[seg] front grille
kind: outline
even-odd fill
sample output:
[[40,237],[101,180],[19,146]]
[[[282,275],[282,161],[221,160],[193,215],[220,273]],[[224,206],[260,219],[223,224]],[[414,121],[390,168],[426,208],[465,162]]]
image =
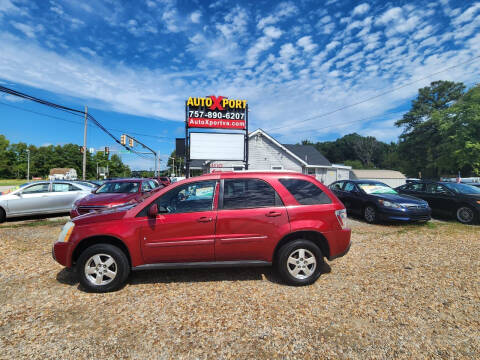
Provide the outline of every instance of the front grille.
[[408,204],[404,206],[409,209],[425,209],[429,206],[427,204],[423,204],[417,205]]
[[99,206],[79,206],[78,209],[77,209],[80,214],[85,214],[91,212],[102,210],[107,208],[107,206],[103,206],[97,205]]

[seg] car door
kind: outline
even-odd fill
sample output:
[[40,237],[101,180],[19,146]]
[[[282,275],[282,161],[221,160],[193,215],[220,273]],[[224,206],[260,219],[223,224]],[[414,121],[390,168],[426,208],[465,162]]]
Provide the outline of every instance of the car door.
[[53,182],[52,185],[51,191],[49,194],[50,209],[48,210],[62,212],[66,211],[70,211],[73,203],[79,196],[81,189],[69,183]]
[[17,198],[9,200],[7,204],[10,215],[27,215],[40,214],[48,211],[49,205],[49,196],[48,198],[50,183],[43,182],[26,186],[22,191],[17,193]]
[[361,213],[363,205],[361,194],[354,182],[346,182],[343,189],[343,196],[346,201],[343,202],[348,212],[353,213]]
[[342,198],[344,197],[343,195],[343,191],[344,181],[338,181],[330,185],[329,186],[330,190],[332,190],[339,200],[343,202]]
[[217,181],[211,180],[185,184],[174,188],[160,197],[155,201],[160,212],[155,219],[147,217],[148,207],[142,210],[137,216],[142,252],[145,263],[182,262],[201,262],[214,260],[214,237],[216,218],[216,211],[214,203]]
[[456,208],[456,203],[454,195],[447,188],[440,184],[436,183],[427,183],[424,198],[429,204],[433,212],[439,215],[451,215]]
[[274,245],[278,241],[282,231],[289,225],[288,214],[280,198],[272,186],[264,180],[253,178],[233,178],[222,180],[221,193],[219,200],[219,209],[217,215],[217,221],[215,239],[215,261],[256,260],[267,260],[273,250]]

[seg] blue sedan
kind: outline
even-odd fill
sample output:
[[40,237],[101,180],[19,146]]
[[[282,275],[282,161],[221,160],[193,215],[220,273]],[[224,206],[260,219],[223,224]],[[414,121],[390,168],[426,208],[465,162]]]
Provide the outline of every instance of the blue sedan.
[[334,182],[329,187],[344,204],[348,212],[362,216],[369,223],[374,223],[378,221],[428,221],[431,217],[431,210],[427,202],[421,199],[412,196],[400,194],[395,190],[387,185],[381,182],[370,180],[348,180]]

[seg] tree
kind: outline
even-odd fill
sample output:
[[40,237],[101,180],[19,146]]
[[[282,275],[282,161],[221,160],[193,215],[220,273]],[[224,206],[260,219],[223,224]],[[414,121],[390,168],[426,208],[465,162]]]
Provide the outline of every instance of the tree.
[[443,110],[449,107],[451,103],[458,100],[463,94],[466,86],[462,83],[457,83],[449,81],[434,81],[429,86],[419,89],[417,99],[413,100],[411,109],[404,115],[402,119],[398,121],[394,124],[398,127],[404,127],[404,134],[406,134],[413,130],[420,124],[425,121],[427,121],[435,110]]

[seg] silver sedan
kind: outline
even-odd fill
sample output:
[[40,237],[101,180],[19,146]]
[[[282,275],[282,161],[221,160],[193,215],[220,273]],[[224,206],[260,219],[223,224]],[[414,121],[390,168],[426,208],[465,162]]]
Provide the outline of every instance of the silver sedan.
[[0,223],[9,218],[34,215],[39,215],[69,212],[74,202],[84,197],[92,192],[92,188],[79,183],[64,181],[55,181],[51,182],[45,181],[40,181],[27,184],[9,193],[0,196]]

